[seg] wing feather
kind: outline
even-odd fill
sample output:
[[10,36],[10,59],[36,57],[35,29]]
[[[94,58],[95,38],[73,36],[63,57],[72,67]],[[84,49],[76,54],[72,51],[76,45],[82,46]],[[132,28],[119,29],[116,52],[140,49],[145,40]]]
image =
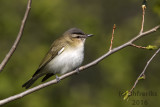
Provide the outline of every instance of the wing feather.
[[[34,74],[33,76],[34,76],[40,72],[53,58],[57,55],[61,54],[64,50],[67,44],[66,42],[62,41],[62,38],[61,38],[57,39],[57,40],[52,43],[54,44],[52,44],[50,49],[43,59],[39,66],[37,70]],[[60,42],[61,45],[59,45]]]

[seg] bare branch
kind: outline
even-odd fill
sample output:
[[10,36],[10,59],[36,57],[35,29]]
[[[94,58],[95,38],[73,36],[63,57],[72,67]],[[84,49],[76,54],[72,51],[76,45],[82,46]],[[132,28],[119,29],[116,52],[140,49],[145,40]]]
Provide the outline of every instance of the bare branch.
[[144,19],[145,11],[146,7],[144,3],[142,6],[143,15],[142,13],[142,22],[141,26],[140,35],[143,31],[144,27]]
[[112,49],[113,42],[114,36],[114,32],[116,28],[116,25],[114,23],[113,28],[112,35],[110,47],[109,51],[113,50]]
[[138,77],[135,82],[133,86],[130,90],[129,92],[132,93],[132,92],[136,86],[140,79],[145,79],[145,73],[148,66],[155,56],[159,53],[160,49],[160,47],[148,61],[142,72]]
[[1,72],[11,57],[16,49],[21,38],[23,33],[24,28],[26,21],[27,18],[31,7],[31,1],[33,0],[28,0],[28,2],[25,14],[24,15],[23,19],[21,23],[21,28],[20,26],[19,32],[16,39],[9,52],[8,52],[3,60],[0,65],[0,72]]
[[[115,48],[110,51],[109,51],[95,60],[83,66],[79,67],[79,72],[83,71],[83,70],[93,66],[97,64],[104,59],[114,53],[128,46],[131,46],[132,42],[133,42],[147,35],[148,34],[155,32],[156,30],[160,28],[160,26],[157,26],[141,34],[139,34],[134,38],[124,44],[121,45]],[[0,105],[3,105],[7,103],[23,97],[29,94],[39,90],[46,87],[51,85],[54,84],[58,83],[57,79],[53,79],[55,80],[52,80],[48,82],[44,83],[32,88],[25,91],[16,95],[12,96],[2,100],[0,100]],[[74,70],[59,77],[59,80],[62,80],[72,75],[78,73],[76,72],[78,71]]]

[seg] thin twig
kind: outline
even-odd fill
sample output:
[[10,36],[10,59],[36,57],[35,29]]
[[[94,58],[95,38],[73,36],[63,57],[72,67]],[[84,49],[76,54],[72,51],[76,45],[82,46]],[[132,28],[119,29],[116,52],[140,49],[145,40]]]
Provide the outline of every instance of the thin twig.
[[146,49],[146,47],[136,45],[132,43],[131,46],[142,49]]
[[135,82],[133,86],[130,90],[129,92],[132,93],[132,92],[136,86],[142,76],[145,76],[145,73],[148,66],[155,56],[159,53],[160,49],[160,48],[159,48],[148,61],[146,64],[146,65],[143,70],[142,72],[138,77]]
[[114,23],[113,28],[112,35],[111,42],[109,50],[110,52],[112,49],[113,42],[114,36],[114,32],[116,28],[116,25]]
[[144,27],[144,19],[146,6],[143,4],[142,7],[143,14],[142,15],[142,22],[141,26],[140,35],[143,31]]
[[[109,51],[95,60],[83,66],[79,67],[79,72],[83,71],[83,70],[93,66],[97,64],[104,59],[114,53],[126,47],[131,45],[132,43],[133,42],[134,42],[139,39],[149,34],[154,32],[158,29],[160,28],[160,24],[159,26],[157,26],[147,31],[142,33],[143,34],[139,34],[134,38],[124,44],[121,45],[115,48],[110,51]],[[32,88],[18,94],[7,98],[2,100],[0,100],[0,105],[3,105],[7,103],[23,97],[29,94],[39,90],[48,86],[53,85],[51,84],[56,84],[58,83],[57,79],[53,79],[55,80],[52,80],[48,82],[44,83]],[[60,79],[58,80],[62,80],[72,75],[77,73],[77,70],[75,70],[68,73],[64,74],[58,78]]]
[[31,7],[31,1],[33,0],[28,0],[28,2],[25,14],[24,15],[23,19],[21,23],[21,25],[19,31],[19,32],[16,39],[9,52],[8,52],[3,60],[0,65],[0,73],[2,71],[9,60],[15,51],[18,45],[23,33],[24,28],[26,21],[27,18]]

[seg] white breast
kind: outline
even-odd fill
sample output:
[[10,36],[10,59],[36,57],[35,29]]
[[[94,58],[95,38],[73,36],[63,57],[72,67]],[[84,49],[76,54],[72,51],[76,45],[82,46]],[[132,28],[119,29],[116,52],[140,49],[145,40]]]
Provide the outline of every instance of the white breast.
[[47,67],[48,72],[51,72],[55,74],[58,73],[63,74],[65,73],[73,70],[80,66],[83,61],[84,57],[84,48],[83,44],[79,46],[80,47],[69,49],[64,49],[64,50],[61,54],[57,55],[54,59],[49,62],[46,67]]

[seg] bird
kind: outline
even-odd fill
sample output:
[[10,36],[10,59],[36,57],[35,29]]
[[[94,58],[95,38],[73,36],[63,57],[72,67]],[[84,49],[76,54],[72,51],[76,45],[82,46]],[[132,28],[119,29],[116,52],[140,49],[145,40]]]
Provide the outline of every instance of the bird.
[[42,82],[46,81],[49,78],[54,75],[56,75],[56,78],[59,82],[59,76],[58,78],[57,74],[64,74],[73,70],[76,70],[82,63],[84,59],[84,46],[86,38],[93,36],[93,34],[85,34],[81,29],[75,28],[70,28],[70,29],[63,33],[63,35],[54,41],[53,42],[48,52],[43,59],[35,73],[33,74],[32,78],[22,85],[22,87],[24,87],[27,89],[39,78],[43,76]]

